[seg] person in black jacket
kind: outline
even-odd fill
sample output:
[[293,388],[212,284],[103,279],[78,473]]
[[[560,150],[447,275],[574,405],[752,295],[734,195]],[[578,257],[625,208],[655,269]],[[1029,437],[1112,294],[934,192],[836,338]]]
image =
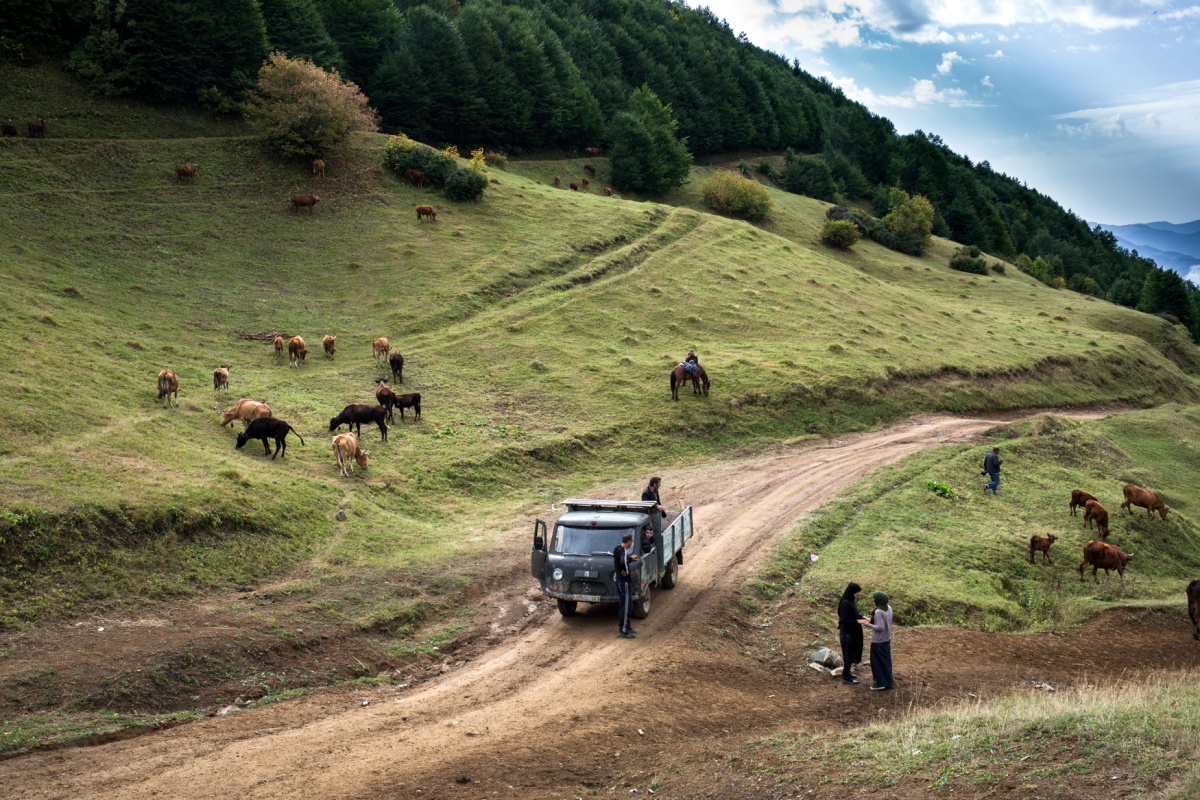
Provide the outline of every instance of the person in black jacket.
[[631,553],[634,535],[626,532],[622,537],[621,543],[613,549],[614,567],[614,578],[619,598],[619,636],[623,638],[636,638],[636,632],[630,627],[630,620],[632,600],[631,575],[632,563],[638,560],[638,555]]
[[983,474],[989,475],[991,479],[984,487],[992,493],[996,495],[1000,481],[1000,469],[1002,462],[999,455],[1000,451],[1000,447],[994,447],[992,451],[985,456]]
[[657,537],[661,536],[663,518],[665,511],[660,499],[659,490],[661,483],[661,477],[652,477],[648,485],[643,491],[641,498],[642,502],[652,502],[656,505],[651,510],[649,515],[655,532],[657,542]]
[[854,666],[862,662],[864,636],[859,620],[864,618],[857,608],[857,596],[862,590],[860,585],[851,581],[847,586],[838,604],[839,634],[843,660],[842,682],[851,685],[859,682],[854,674]]

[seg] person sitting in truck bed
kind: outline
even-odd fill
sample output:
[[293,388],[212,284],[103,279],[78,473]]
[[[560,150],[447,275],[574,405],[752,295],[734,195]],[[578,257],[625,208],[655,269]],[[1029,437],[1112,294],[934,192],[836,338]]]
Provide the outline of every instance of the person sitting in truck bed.
[[641,551],[644,555],[655,547],[655,533],[652,525],[647,525],[642,528]]

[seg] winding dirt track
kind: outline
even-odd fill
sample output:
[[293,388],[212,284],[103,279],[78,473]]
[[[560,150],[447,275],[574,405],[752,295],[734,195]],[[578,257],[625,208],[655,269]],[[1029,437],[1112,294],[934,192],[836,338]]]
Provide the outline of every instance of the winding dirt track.
[[[769,456],[663,475],[676,498],[694,506],[697,538],[689,545],[677,588],[655,594],[651,616],[637,624],[637,640],[618,639],[612,608],[592,608],[566,621],[554,613],[459,668],[413,690],[336,690],[293,703],[244,711],[105,746],[35,753],[0,763],[0,783],[7,797],[206,798],[559,797],[610,784],[612,774],[663,765],[664,753],[765,735],[784,727],[821,729],[938,701],[924,671],[912,669],[909,693],[861,693],[850,707],[832,684],[749,659],[721,632],[736,593],[751,568],[796,521],[875,469],[931,446],[968,440],[997,425],[995,421],[936,417],[830,443],[785,448]],[[1014,661],[1012,685],[1029,678]],[[1145,653],[1159,668],[1170,664],[1158,654]],[[960,648],[971,637],[973,632],[958,632]],[[926,646],[938,650],[936,630]]]

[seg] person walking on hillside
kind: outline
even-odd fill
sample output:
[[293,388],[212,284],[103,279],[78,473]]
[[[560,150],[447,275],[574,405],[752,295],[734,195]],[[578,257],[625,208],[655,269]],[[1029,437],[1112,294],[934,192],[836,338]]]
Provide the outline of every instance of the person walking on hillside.
[[622,537],[621,543],[613,549],[614,565],[614,576],[619,598],[619,637],[624,638],[636,638],[636,632],[630,626],[631,607],[632,603],[631,570],[632,564],[638,560],[638,555],[631,553],[634,535],[626,532]]
[[997,494],[998,487],[1000,482],[1000,469],[1002,462],[999,455],[1000,451],[1000,447],[995,447],[985,456],[983,474],[989,475],[991,480],[985,484],[985,489],[989,490],[993,495]]
[[651,478],[649,483],[642,493],[641,500],[644,502],[652,502],[656,505],[650,512],[651,524],[653,525],[657,541],[661,535],[663,516],[665,513],[665,509],[662,504],[659,494],[659,489],[661,485],[661,478],[656,476]]
[[862,661],[864,635],[860,620],[864,619],[857,606],[857,596],[862,590],[860,584],[849,582],[838,604],[839,633],[843,662],[842,682],[853,685],[859,682],[853,668]]
[[871,630],[870,661],[873,678],[871,690],[888,690],[894,687],[892,667],[891,644],[893,611],[889,604],[888,594],[878,590],[872,594],[875,605],[871,620],[861,619],[858,624]]

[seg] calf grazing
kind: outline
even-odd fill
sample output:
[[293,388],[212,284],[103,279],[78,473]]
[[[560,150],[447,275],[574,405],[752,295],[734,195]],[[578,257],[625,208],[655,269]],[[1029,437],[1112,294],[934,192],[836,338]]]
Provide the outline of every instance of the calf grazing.
[[584,170],[589,173],[590,176],[594,177],[596,173],[596,170],[594,166],[590,164],[584,165]]
[[274,416],[269,405],[243,397],[231,408],[223,412],[221,426],[230,425],[236,420],[242,420],[245,429],[254,419],[267,418]]
[[182,180],[195,178],[198,173],[197,167],[189,163],[184,164],[176,167],[172,181],[175,184],[179,184]]
[[417,221],[421,222],[423,218],[428,217],[432,221],[436,221],[437,217],[437,212],[431,205],[418,205],[416,208]]
[[44,117],[40,117],[34,120],[33,120],[28,123],[28,134],[29,138],[44,138],[46,126]]
[[1127,563],[1132,560],[1133,556],[1125,553],[1114,545],[1091,540],[1084,546],[1084,559],[1079,568],[1081,582],[1087,565],[1092,565],[1094,581],[1098,583],[1097,570],[1103,568],[1108,576],[1110,569],[1116,569],[1123,582],[1123,571]]
[[585,177],[581,179],[581,183],[584,190],[586,190],[590,185],[589,179]]
[[392,411],[397,397],[396,393],[388,386],[385,378],[378,378],[377,382],[376,397],[379,404],[386,410],[388,421],[393,423],[394,419]]
[[1052,563],[1048,556],[1051,545],[1055,542],[1057,538],[1053,533],[1046,537],[1035,535],[1030,537],[1030,564],[1035,563],[1034,556],[1035,552],[1041,552],[1042,556],[1042,564]]
[[229,373],[230,365],[224,364],[214,370],[213,378],[214,388],[214,392],[219,391],[222,387],[229,394]]
[[556,175],[553,182],[556,187],[561,185],[561,180],[560,176]]
[[325,162],[321,159],[317,158],[312,163],[312,173],[314,177],[320,178],[324,178]]
[[607,185],[604,189],[604,192],[605,196],[609,196],[610,198],[613,194],[613,191],[611,187]]
[[281,358],[284,352],[285,346],[285,339],[281,336],[276,336],[273,341],[275,356],[277,360]]
[[368,466],[369,453],[360,448],[358,441],[353,433],[344,433],[334,437],[332,441],[333,451],[342,475],[349,478],[349,472],[353,472],[355,460],[364,471]]
[[336,337],[329,335],[325,335],[322,339],[322,343],[326,357],[330,359],[333,359],[335,355],[336,341]]
[[174,405],[178,408],[178,389],[179,383],[177,374],[169,369],[164,369],[159,372],[157,377],[158,399],[164,399],[164,408],[169,407],[172,395],[174,396]]
[[393,380],[400,385],[403,381],[402,374],[403,376],[404,357],[398,351],[388,356],[388,362],[392,372]]
[[404,408],[413,408],[415,421],[419,421],[421,414],[421,395],[418,393],[395,395],[393,402],[393,407],[400,410],[402,421],[404,418]]
[[1125,499],[1121,506],[1132,514],[1132,506],[1147,508],[1147,517],[1151,518],[1157,510],[1162,520],[1165,520],[1170,509],[1160,498],[1156,492],[1139,487],[1133,484],[1126,484],[1123,489]]
[[1193,626],[1193,638],[1200,641],[1200,580],[1192,580],[1188,585],[1186,591],[1188,602],[1188,614]]
[[343,424],[356,429],[357,433],[361,438],[361,424],[375,422],[379,428],[382,441],[386,442],[388,430],[386,422],[387,410],[380,406],[372,406],[368,404],[351,404],[346,406],[340,414],[330,419],[329,430],[334,431]]
[[423,171],[412,169],[407,169],[404,174],[405,180],[411,185],[418,188],[423,188],[429,185],[431,181]]
[[5,123],[7,124],[0,125],[0,132],[5,137],[14,137],[18,136],[18,131],[15,125]]
[[303,338],[299,336],[293,336],[288,343],[289,360],[290,366],[297,367],[303,364],[306,358],[307,352],[306,344]]
[[1097,498],[1089,493],[1079,489],[1073,489],[1071,495],[1071,500],[1069,506],[1071,516],[1076,515],[1076,507],[1085,506],[1088,500],[1096,500]]
[[1107,511],[1098,501],[1093,499],[1086,502],[1084,516],[1085,526],[1091,528],[1093,520],[1102,539],[1106,539],[1109,533],[1109,515]]
[[374,360],[378,365],[382,358],[387,356],[391,349],[389,340],[385,337],[378,337],[373,340],[372,347]]
[[[245,431],[237,435],[236,449],[241,449],[249,440],[258,439],[262,441],[265,451],[265,455],[271,455],[272,461],[277,456],[286,456],[286,438],[289,432],[295,432],[303,446],[304,441],[301,435],[287,422],[273,417],[258,418],[250,422]],[[267,439],[274,439],[276,447],[273,455]]]
[[573,182],[569,184],[569,188],[573,191],[578,191],[579,186],[575,183]]
[[315,205],[321,198],[311,195],[296,195],[291,198],[291,210],[296,213],[300,207],[308,207],[311,214],[315,209]]

